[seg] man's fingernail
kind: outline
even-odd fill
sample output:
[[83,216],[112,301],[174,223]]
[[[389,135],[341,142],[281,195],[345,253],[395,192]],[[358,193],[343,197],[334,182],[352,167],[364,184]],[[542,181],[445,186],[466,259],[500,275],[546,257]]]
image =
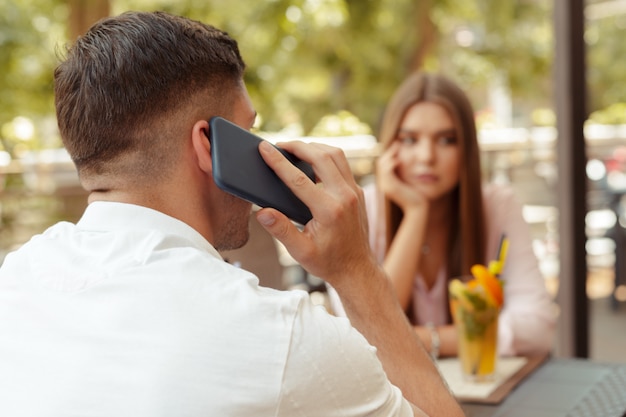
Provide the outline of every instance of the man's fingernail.
[[275,149],[274,148],[270,143],[266,141],[262,141],[260,144],[260,148],[264,151],[267,152],[271,152]]
[[257,215],[257,219],[262,225],[266,226],[270,226],[274,224],[275,222],[275,218],[269,213],[262,212]]

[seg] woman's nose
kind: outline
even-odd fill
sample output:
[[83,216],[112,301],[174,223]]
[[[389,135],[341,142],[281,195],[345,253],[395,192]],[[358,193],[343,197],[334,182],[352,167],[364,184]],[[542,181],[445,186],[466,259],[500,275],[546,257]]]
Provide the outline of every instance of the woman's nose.
[[433,162],[435,155],[434,142],[429,138],[421,138],[415,145],[414,150],[415,156],[419,161],[424,162]]

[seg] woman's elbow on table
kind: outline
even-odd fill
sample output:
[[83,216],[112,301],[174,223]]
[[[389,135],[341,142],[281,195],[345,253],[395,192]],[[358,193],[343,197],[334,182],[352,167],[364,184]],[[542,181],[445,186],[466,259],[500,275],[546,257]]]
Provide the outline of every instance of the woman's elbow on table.
[[515,333],[513,339],[513,348],[517,355],[530,355],[545,354],[551,352],[554,346],[555,322],[541,318],[538,318],[529,325],[529,319],[522,316],[518,319],[526,321]]

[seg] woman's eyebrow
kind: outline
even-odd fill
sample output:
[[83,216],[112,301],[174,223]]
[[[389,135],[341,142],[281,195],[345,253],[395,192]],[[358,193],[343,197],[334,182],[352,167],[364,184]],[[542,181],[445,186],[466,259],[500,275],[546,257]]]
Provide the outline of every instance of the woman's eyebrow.
[[442,129],[436,132],[436,133],[440,135],[444,134],[451,135],[455,136],[457,134],[456,129],[452,128],[448,128],[446,129]]
[[[457,133],[455,128],[443,128],[445,129],[436,130],[434,133],[437,135],[448,134],[452,135],[456,135]],[[398,134],[420,134],[421,132],[422,131],[411,129],[401,128],[398,130]]]

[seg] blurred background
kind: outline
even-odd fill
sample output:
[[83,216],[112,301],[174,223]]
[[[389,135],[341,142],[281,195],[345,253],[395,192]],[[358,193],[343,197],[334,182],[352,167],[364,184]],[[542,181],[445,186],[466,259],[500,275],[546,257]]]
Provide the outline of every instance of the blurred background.
[[[475,107],[481,147],[484,180],[511,183],[524,207],[524,216],[532,228],[534,245],[548,289],[555,296],[559,286],[559,240],[557,199],[558,180],[554,99],[554,55],[553,0],[205,0],[4,0],[0,7],[0,263],[7,253],[58,220],[77,221],[86,204],[85,195],[59,137],[54,113],[52,74],[65,46],[100,18],[130,10],[164,10],[210,23],[226,31],[237,40],[247,65],[246,82],[258,115],[257,132],[271,140],[300,138],[327,142],[345,149],[356,177],[363,182],[370,180],[377,151],[376,134],[383,109],[394,88],[414,69],[444,72],[466,89]],[[626,0],[590,0],[585,3],[586,86],[588,118],[585,123],[587,208],[586,222],[587,294],[590,304],[590,358],[626,362],[626,252],[626,41]],[[256,236],[243,251],[224,255],[232,261],[254,270],[261,276],[281,276],[269,284],[280,288],[301,287],[313,292],[324,287],[301,271],[275,242]],[[267,254],[251,247],[272,248]]]

